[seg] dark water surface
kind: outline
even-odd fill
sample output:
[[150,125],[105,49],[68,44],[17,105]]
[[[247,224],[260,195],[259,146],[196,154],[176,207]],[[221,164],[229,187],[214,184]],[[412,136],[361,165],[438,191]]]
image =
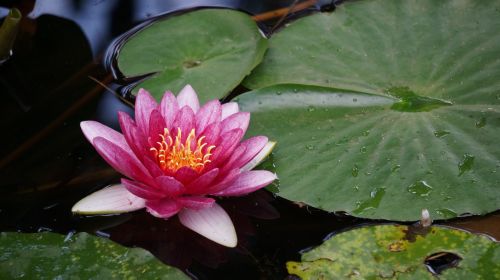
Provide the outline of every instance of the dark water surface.
[[[101,159],[80,131],[79,124],[82,120],[93,119],[117,128],[116,111],[133,112],[127,104],[89,78],[89,76],[109,85],[114,79],[102,64],[106,50],[113,39],[148,18],[172,11],[200,6],[217,6],[237,8],[255,14],[289,5],[291,1],[77,1],[9,1],[4,7],[16,4],[28,18],[24,18],[12,58],[0,66],[0,92],[2,96],[0,126],[2,137],[0,148],[0,231],[17,231],[28,232],[53,231],[66,234],[78,231],[84,231],[108,238],[127,246],[137,246],[149,250],[164,262],[183,269],[197,279],[226,279],[236,275],[241,279],[282,279],[286,277],[285,261],[299,259],[301,250],[317,245],[330,234],[357,226],[376,222],[326,212],[292,203],[263,190],[244,197],[222,200],[221,205],[229,212],[237,230],[239,245],[234,249],[225,248],[203,238],[182,226],[175,217],[169,220],[157,219],[142,211],[125,215],[101,217],[85,217],[73,216],[70,211],[73,204],[88,194],[105,186],[119,181],[120,176]],[[446,224],[492,236],[500,241],[500,211],[483,217],[472,217],[452,220]],[[270,30],[276,20],[261,26]],[[7,9],[0,8],[0,18],[6,14]],[[115,90],[120,85],[110,84]]]

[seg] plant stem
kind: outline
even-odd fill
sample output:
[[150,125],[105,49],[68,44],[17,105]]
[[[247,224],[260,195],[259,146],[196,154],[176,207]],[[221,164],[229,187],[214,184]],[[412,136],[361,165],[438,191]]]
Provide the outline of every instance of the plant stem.
[[17,33],[18,33],[19,23],[22,17],[21,13],[18,9],[14,8],[9,11],[9,13],[5,18],[2,25],[0,27],[0,60],[5,60],[10,56],[11,52]]

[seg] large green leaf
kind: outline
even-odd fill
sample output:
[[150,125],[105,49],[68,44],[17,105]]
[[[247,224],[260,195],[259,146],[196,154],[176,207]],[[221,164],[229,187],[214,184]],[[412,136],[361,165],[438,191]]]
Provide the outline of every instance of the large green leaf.
[[419,235],[412,235],[411,229],[406,226],[383,225],[359,228],[336,235],[326,241],[320,246],[302,255],[302,262],[288,262],[287,267],[290,274],[295,274],[305,279],[437,279],[425,266],[426,259],[436,259],[441,256],[454,254],[457,264],[441,271],[438,279],[500,279],[500,244],[492,241],[486,237],[448,228],[433,227]]
[[356,216],[397,220],[418,220],[422,209],[427,208],[434,219],[444,219],[467,213],[481,214],[493,211],[500,207],[499,183],[500,133],[500,114],[498,105],[443,104],[434,99],[417,98],[409,102],[397,98],[311,86],[289,85],[278,85],[243,94],[237,100],[243,110],[252,112],[252,119],[249,129],[249,135],[265,135],[278,142],[272,156],[275,171],[280,179],[279,196],[295,201],[299,201],[329,211],[344,211]]
[[190,279],[178,269],[163,264],[147,251],[137,248],[126,248],[118,245],[109,240],[97,237],[84,233],[80,233],[66,239],[63,235],[52,233],[25,234],[21,233],[8,233],[2,232],[0,236],[0,279],[7,279],[145,279]]
[[349,1],[341,5],[331,14],[321,13],[297,20],[272,37],[269,42],[269,48],[263,61],[244,82],[246,86],[253,89],[275,84],[287,83],[319,85],[353,90],[370,93],[385,93],[392,87],[407,87],[419,95],[440,98],[461,104],[500,104],[500,35],[498,31],[500,24],[500,1],[492,0],[445,0],[441,1],[427,0],[365,0],[363,1]]
[[220,9],[205,9],[163,19],[146,26],[131,37],[125,43],[118,51],[117,59],[119,71],[127,78],[153,73],[153,76],[147,78],[136,85],[135,89],[142,87],[147,89],[159,99],[162,95],[166,89],[177,92],[186,84],[191,84],[200,96],[201,101],[205,101],[223,97],[238,85],[243,79],[261,60],[267,45],[266,39],[261,35],[255,22],[246,14],[236,11]]
[[[276,153],[277,170],[282,182],[282,196],[328,210],[343,210],[359,216],[400,220],[418,220],[421,208],[428,208],[435,218],[448,218],[467,213],[480,214],[500,208],[500,147],[497,143],[500,138],[500,33],[500,1],[367,0],[346,2],[331,14],[322,13],[297,20],[271,38],[269,49],[263,62],[244,83],[253,88],[282,83],[299,83],[347,89],[390,97],[396,100],[391,109],[379,110],[368,104],[357,103],[358,109],[345,108],[335,114],[331,112],[344,104],[330,104],[330,113],[317,111],[307,112],[309,97],[303,102],[290,94],[283,94],[282,98],[272,97],[275,105],[261,110],[253,119],[253,133],[267,133],[279,141]],[[245,102],[255,104],[254,97],[263,102],[264,95],[272,96],[279,88],[261,90],[245,98]],[[291,156],[301,159],[293,162]],[[304,147],[316,147],[305,151]],[[291,91],[285,87],[281,91]],[[334,142],[338,145],[326,145]]]

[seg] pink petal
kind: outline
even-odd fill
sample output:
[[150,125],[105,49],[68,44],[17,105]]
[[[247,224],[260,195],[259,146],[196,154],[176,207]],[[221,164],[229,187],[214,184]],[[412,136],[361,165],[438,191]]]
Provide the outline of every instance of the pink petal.
[[146,205],[147,211],[153,215],[153,216],[166,219],[176,214],[182,209],[182,205],[178,204],[174,199],[168,198],[163,198],[165,199],[148,201],[147,200]]
[[230,102],[223,104],[222,107],[221,119],[223,120],[227,118],[227,117],[236,113],[239,112],[239,108],[237,103],[235,102]]
[[179,212],[179,218],[181,223],[188,228],[209,239],[217,243],[227,247],[235,247],[237,244],[237,238],[233,223],[228,215],[222,207],[215,203],[214,203],[212,207],[201,209],[200,210],[184,209]]
[[183,207],[195,210],[199,210],[205,208],[210,207],[214,204],[215,200],[215,199],[207,197],[197,196],[199,197],[190,196],[186,196],[188,197],[179,197],[177,198],[177,202],[183,205]]
[[233,169],[228,172],[224,176],[220,176],[206,189],[205,190],[205,194],[211,194],[216,193],[227,188],[232,185],[237,178],[238,178],[241,173],[239,169],[235,168],[236,169]]
[[238,145],[240,141],[243,136],[243,131],[237,128],[227,132],[221,135],[219,139],[221,139],[220,142],[213,151],[211,159],[211,163],[207,166],[218,166],[230,156]]
[[145,156],[142,161],[145,167],[149,172],[153,178],[154,178],[165,175],[172,175],[165,172],[159,167],[158,163],[149,157]]
[[155,180],[161,192],[167,196],[171,197],[175,197],[184,193],[185,192],[185,188],[183,184],[175,179],[175,178],[168,176],[162,176],[155,178]]
[[144,199],[151,200],[157,200],[163,198],[165,195],[159,192],[159,191],[152,187],[150,187],[141,183],[136,181],[133,181],[123,178],[121,180],[123,186],[130,192],[135,195]]
[[235,181],[231,185],[214,194],[220,196],[238,196],[246,194],[257,190],[268,185],[277,178],[276,175],[271,172],[264,170],[257,170],[255,171],[248,171],[241,173]]
[[248,127],[250,120],[250,113],[246,112],[238,112],[228,117],[222,121],[221,125],[222,129],[221,134],[228,131],[238,128],[242,130],[244,134],[245,133]]
[[276,145],[276,142],[270,141],[266,143],[266,144],[254,158],[242,167],[241,166],[241,171],[247,171],[251,170],[261,163],[272,151],[273,150],[275,145]]
[[122,134],[98,122],[94,121],[84,121],[79,124],[82,130],[89,142],[93,144],[94,139],[98,137],[104,138],[118,146],[122,149],[128,152],[131,150],[124,137]]
[[247,147],[244,146],[240,144],[234,151],[229,158],[229,159],[225,161],[221,170],[220,175],[221,176],[226,176],[229,171],[235,169],[237,169],[241,166],[237,164],[240,160],[245,154]]
[[114,214],[130,212],[141,209],[145,207],[145,200],[132,194],[122,185],[112,185],[93,193],[76,203],[72,208],[72,213],[83,214]]
[[199,136],[205,136],[204,141],[206,143],[209,145],[217,144],[216,143],[216,142],[219,138],[220,133],[221,129],[221,124],[218,122],[214,123],[213,123],[207,126],[205,129]]
[[164,133],[164,128],[166,127],[165,122],[162,115],[161,114],[158,110],[153,110],[151,113],[149,120],[149,129],[148,133],[149,139],[149,143],[150,147],[152,146],[157,147],[156,143],[161,141],[160,134],[163,135]]
[[145,137],[140,130],[136,127],[135,123],[127,113],[122,112],[118,112],[118,116],[121,129],[124,135],[126,141],[131,150],[132,150],[138,159],[142,159],[145,154],[149,153],[148,146],[148,144]]
[[158,105],[154,98],[151,96],[149,92],[141,88],[138,92],[135,103],[135,119],[138,127],[144,135],[148,135],[149,131],[149,121],[150,115],[152,111],[158,108]]
[[220,122],[221,118],[221,106],[219,101],[218,100],[214,100],[205,104],[196,114],[196,130],[197,132],[201,132],[209,125],[215,122]]
[[195,117],[194,113],[190,107],[185,106],[180,109],[175,118],[173,124],[173,131],[171,131],[172,136],[174,139],[178,132],[177,128],[180,128],[182,133],[182,142],[184,142],[190,132],[194,127],[195,129]]
[[[264,136],[257,136],[248,139],[240,143],[239,147],[235,151],[224,166],[223,170],[227,171],[228,169],[239,168],[246,164],[260,152],[265,146],[268,142],[268,138]],[[243,151],[239,150],[243,148]],[[237,154],[237,152],[240,153],[242,154]]]
[[98,152],[106,161],[109,164],[116,170],[122,174],[137,181],[139,181],[148,184],[154,184],[150,175],[139,160],[133,155],[125,151],[121,148],[113,143],[101,137],[94,138],[94,146]]
[[172,128],[172,124],[177,113],[179,109],[179,106],[177,100],[173,94],[171,92],[167,91],[164,95],[161,101],[160,106],[161,113],[164,118],[166,125],[166,126],[169,130]]
[[189,106],[193,111],[194,113],[198,112],[198,111],[200,107],[198,98],[196,93],[193,88],[189,85],[186,85],[180,92],[177,97],[178,105],[179,103],[179,108],[181,108],[185,106]]
[[219,168],[215,168],[205,173],[192,182],[188,185],[186,186],[187,192],[187,193],[192,194],[207,194],[207,188],[215,179],[218,176],[219,172]]
[[173,177],[180,182],[185,185],[187,185],[200,176],[198,172],[189,167],[181,167],[176,171],[174,176]]

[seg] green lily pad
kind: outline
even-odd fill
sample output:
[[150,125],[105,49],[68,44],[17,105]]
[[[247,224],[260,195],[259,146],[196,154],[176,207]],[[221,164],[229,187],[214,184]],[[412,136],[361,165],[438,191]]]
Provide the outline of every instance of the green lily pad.
[[[484,214],[500,208],[499,188],[500,184],[500,144],[500,106],[488,104],[450,104],[428,97],[406,102],[403,98],[352,92],[321,87],[298,85],[277,85],[243,94],[236,99],[243,110],[253,112],[248,135],[265,135],[278,142],[273,152],[273,168],[280,178],[278,195],[290,200],[302,202],[327,211],[343,211],[359,217],[404,221],[419,220],[422,208],[428,209],[433,219],[446,219],[465,214]],[[414,98],[411,94],[402,90],[399,94]],[[403,107],[420,108],[417,112]],[[484,126],[477,124],[486,119]]]
[[485,237],[454,229],[439,227],[431,227],[428,232],[421,235],[411,236],[409,228],[405,226],[383,225],[364,227],[345,232],[334,236],[318,247],[302,255],[302,262],[287,262],[288,273],[297,275],[304,279],[420,279],[437,279],[424,264],[448,255],[454,256],[454,264],[440,272],[439,279],[500,279],[500,244]]
[[135,85],[135,91],[139,88],[146,88],[159,99],[167,89],[177,93],[187,84],[191,84],[198,93],[202,102],[213,99],[222,98],[238,85],[262,59],[267,46],[267,41],[261,34],[255,22],[246,14],[237,11],[221,9],[203,9],[159,20],[145,27],[130,37],[118,51],[117,62],[119,71],[127,78],[153,74]]
[[474,1],[466,0],[440,1],[428,0],[367,0],[363,1],[349,1],[342,4],[332,13],[319,13],[293,22],[269,39],[269,48],[262,62],[244,82],[245,87],[254,89],[276,84],[290,83],[316,85],[354,90],[360,92],[386,94],[391,88],[406,87],[419,96],[437,98],[461,104],[500,104],[500,50],[500,34],[497,29],[500,24],[500,2],[495,0]]
[[31,234],[2,232],[0,236],[0,279],[7,279],[140,279],[190,279],[178,269],[163,264],[147,251],[139,248],[128,248],[120,246],[109,240],[97,237],[84,233],[79,233],[69,238],[59,234],[51,233],[41,233]]
[[[373,104],[357,102],[355,108],[347,107],[341,99],[326,106],[330,113],[319,111],[307,112],[312,101],[307,97],[293,97],[292,87],[264,88],[241,99],[250,104],[265,103],[265,98],[272,98],[272,105],[257,110],[252,119],[253,134],[267,134],[277,141],[276,168],[281,180],[281,196],[330,211],[346,211],[357,216],[398,220],[418,220],[421,208],[428,208],[434,218],[444,219],[463,214],[483,214],[500,208],[500,147],[497,143],[500,136],[500,65],[500,1],[367,0],[346,2],[331,14],[321,13],[297,20],[271,38],[270,47],[262,63],[244,83],[247,87],[256,88],[283,83],[318,85],[355,91],[394,99],[393,103],[380,109]],[[305,88],[303,92],[316,92],[316,88]],[[279,98],[273,94],[278,91],[284,92]],[[322,88],[320,96],[328,93]]]

